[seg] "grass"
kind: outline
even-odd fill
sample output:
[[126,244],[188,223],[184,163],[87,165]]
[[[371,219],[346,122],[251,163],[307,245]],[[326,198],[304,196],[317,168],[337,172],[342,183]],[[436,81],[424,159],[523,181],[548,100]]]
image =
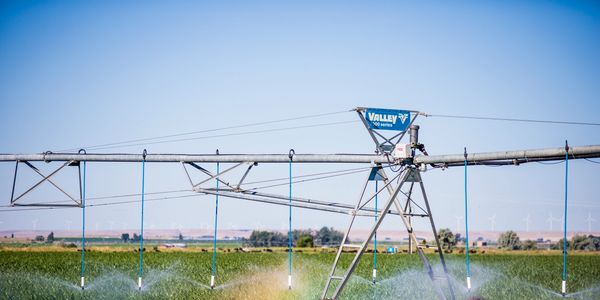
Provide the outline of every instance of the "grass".
[[[212,254],[205,252],[149,252],[144,254],[144,288],[140,293],[137,289],[137,281],[139,256],[132,252],[86,252],[86,278],[87,288],[84,292],[78,288],[80,273],[80,252],[70,251],[37,252],[19,251],[0,251],[0,298],[5,299],[177,299],[319,299],[334,257],[334,253],[294,253],[293,278],[293,290],[287,291],[287,254],[279,252],[267,253],[217,253],[217,287],[212,291],[209,286]],[[560,289],[562,262],[561,255],[535,254],[476,254],[471,256],[472,277],[475,289],[470,295],[464,289],[465,268],[463,255],[447,255],[452,285],[459,299],[466,299],[474,295],[489,299],[561,299],[555,292]],[[378,284],[374,285],[371,281],[373,254],[365,254],[340,298],[347,299],[437,299],[437,295],[419,260],[416,255],[378,255]],[[600,278],[600,255],[570,255],[569,260],[569,273],[568,286],[569,292],[584,292],[574,295],[583,299],[600,298],[599,286]],[[428,253],[437,274],[443,274],[436,255]],[[346,266],[354,255],[344,253],[341,264]],[[445,281],[440,281],[440,287],[448,293],[448,287]]]

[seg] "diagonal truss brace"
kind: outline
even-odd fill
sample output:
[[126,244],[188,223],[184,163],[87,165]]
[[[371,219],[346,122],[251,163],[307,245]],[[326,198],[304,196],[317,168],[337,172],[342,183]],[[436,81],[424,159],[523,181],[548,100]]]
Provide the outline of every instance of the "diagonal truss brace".
[[[16,160],[12,189],[10,203],[11,206],[32,206],[55,207],[82,207],[82,190],[80,162],[73,160],[67,161],[49,174],[47,176],[43,173],[34,165],[27,161],[22,161]],[[43,182],[48,182],[62,193],[71,199],[75,204],[42,203],[18,203],[19,200],[32,191],[40,186]],[[79,190],[79,198],[75,197],[68,193],[56,183],[51,178],[67,166],[78,166]],[[23,163],[37,173],[37,174],[43,178],[37,182],[27,190],[15,197],[15,191],[18,175],[18,168],[20,163]]]
[[[241,187],[245,179],[253,167],[259,165],[255,162],[245,162],[239,163],[228,169],[218,174],[214,174],[210,171],[195,163],[191,162],[184,162],[182,165],[192,188],[195,192],[200,193],[214,195],[218,194],[220,196],[231,198],[265,203],[286,206],[290,206],[290,199],[289,195],[282,195],[266,193],[253,190],[248,190]],[[370,207],[360,207],[357,209],[352,205],[341,203],[324,201],[306,198],[296,197],[291,197],[291,206],[302,208],[343,214],[370,217],[374,217],[376,213],[381,212]],[[224,180],[221,176],[225,173],[241,167],[248,164],[248,166],[238,183],[234,185]],[[199,183],[194,183],[185,165],[189,165],[207,175],[209,179],[203,180]],[[202,187],[201,184],[209,180],[217,180],[225,186],[225,188],[219,188],[218,192],[214,187]],[[387,212],[394,215],[400,214],[396,211],[390,210]]]

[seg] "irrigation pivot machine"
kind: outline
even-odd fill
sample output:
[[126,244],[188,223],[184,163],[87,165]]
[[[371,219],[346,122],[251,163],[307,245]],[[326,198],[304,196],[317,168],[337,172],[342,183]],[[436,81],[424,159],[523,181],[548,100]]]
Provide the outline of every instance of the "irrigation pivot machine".
[[[141,163],[143,172],[146,163],[174,163],[181,164],[193,191],[197,193],[215,195],[218,203],[218,196],[285,206],[290,208],[289,266],[288,287],[292,287],[292,265],[291,208],[295,207],[348,215],[348,225],[323,288],[321,299],[337,299],[340,295],[370,243],[376,238],[376,233],[383,220],[389,215],[400,218],[409,237],[409,252],[415,250],[431,280],[433,286],[441,299],[454,299],[455,295],[448,273],[422,176],[423,172],[430,168],[465,167],[465,177],[467,166],[480,165],[515,165],[539,161],[566,160],[575,159],[600,157],[600,145],[565,147],[545,149],[479,153],[466,153],[430,156],[419,141],[419,126],[414,123],[418,117],[427,115],[418,111],[366,108],[359,107],[354,109],[374,143],[376,154],[297,154],[293,149],[284,154],[190,154],[152,154],[145,151],[141,154],[113,154],[87,153],[83,149],[76,153],[0,154],[0,161],[15,162],[14,180],[10,201],[10,206],[82,207],[82,222],[85,226],[85,170],[87,162]],[[354,204],[322,201],[313,199],[296,197],[292,195],[292,163],[310,163],[314,164],[331,163],[364,164],[366,169],[370,171]],[[263,163],[290,164],[289,195],[273,194],[245,188],[245,181],[252,170]],[[444,274],[436,274],[418,242],[412,226],[413,218],[423,218],[429,221]],[[44,182],[48,182],[70,198],[72,203],[23,203],[22,198]],[[53,180],[53,176],[68,166],[79,167],[79,195],[70,195]],[[41,176],[40,180],[22,193],[14,194],[21,164],[32,169]],[[362,243],[350,243],[356,217],[367,217],[376,219]],[[143,232],[144,186],[142,177],[140,248],[140,265],[138,285],[141,290],[143,273]],[[45,174],[35,167],[34,162],[60,162],[59,166],[51,173]],[[349,265],[342,266],[339,259],[346,249],[354,255]],[[233,182],[223,179],[225,175],[241,169],[242,176]],[[82,251],[81,288],[85,287],[84,251]],[[197,182],[192,179],[191,171],[207,177]],[[217,173],[213,172],[202,164],[217,163]],[[467,289],[471,286],[467,247]],[[215,285],[215,259],[213,255],[213,272],[211,278],[211,287]],[[566,294],[566,268],[562,280],[562,293]],[[82,248],[85,248],[85,227],[82,228]],[[368,184],[374,184],[375,192],[367,192]],[[229,164],[224,170],[219,170],[219,164]],[[377,203],[379,196],[384,199],[381,206]],[[377,273],[375,265],[373,271],[373,281]],[[215,233],[218,227],[215,214]],[[468,248],[468,226],[466,234]]]

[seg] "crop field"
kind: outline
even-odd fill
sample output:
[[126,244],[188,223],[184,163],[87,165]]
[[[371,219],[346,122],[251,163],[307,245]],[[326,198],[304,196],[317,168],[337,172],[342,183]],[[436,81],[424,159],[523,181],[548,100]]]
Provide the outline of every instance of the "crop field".
[[[138,255],[130,252],[86,252],[86,290],[79,289],[80,252],[50,252],[0,251],[0,299],[166,299],[318,299],[334,256],[330,253],[294,253],[293,290],[287,290],[287,253],[218,253],[217,285],[212,291],[209,286],[211,261],[211,253],[168,252],[147,252],[144,257],[144,286],[141,292],[137,288]],[[463,256],[449,255],[448,262],[453,287],[459,300],[480,297],[484,299],[558,299],[561,279],[561,257],[557,255],[493,254],[472,255],[472,274],[474,289],[468,294],[464,286],[465,271]],[[341,299],[437,299],[436,294],[416,255],[378,255],[378,282],[374,285],[371,280],[372,255],[365,254],[360,264],[343,293]],[[584,299],[600,299],[600,256],[579,254],[569,257],[568,297]],[[436,271],[440,274],[441,270],[435,256],[431,255]],[[347,264],[353,256],[345,253],[343,260]],[[441,289],[448,290],[446,282],[441,280]]]

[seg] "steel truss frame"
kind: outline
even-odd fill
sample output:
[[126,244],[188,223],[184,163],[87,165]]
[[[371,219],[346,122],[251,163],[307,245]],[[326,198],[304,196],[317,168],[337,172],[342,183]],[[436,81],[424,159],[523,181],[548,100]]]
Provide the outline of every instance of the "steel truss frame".
[[[571,159],[600,157],[600,145],[585,146],[568,148],[558,148],[480,153],[473,153],[464,158],[464,154],[430,156],[419,155],[400,161],[394,159],[389,155],[408,131],[402,131],[389,138],[370,128],[364,115],[366,109],[360,107],[355,109],[376,146],[376,154],[228,154],[222,155],[198,154],[88,154],[81,150],[77,153],[0,154],[0,161],[16,161],[10,202],[11,206],[55,206],[82,207],[81,161],[92,162],[160,162],[181,163],[193,191],[204,194],[209,194],[244,200],[345,214],[350,216],[349,224],[335,258],[321,298],[326,299],[335,299],[339,296],[380,225],[388,214],[400,216],[409,237],[409,254],[415,249],[440,298],[445,300],[447,296],[442,288],[438,279],[445,279],[450,299],[456,298],[448,275],[443,253],[421,175],[424,166],[444,167],[463,166],[466,160],[468,165],[488,164],[499,165],[515,165],[537,161],[562,160],[566,155]],[[370,197],[365,197],[365,192],[371,178],[367,178],[356,205],[266,193],[244,188],[244,181],[253,169],[260,163],[286,163],[291,161],[297,163],[369,163],[385,184]],[[435,275],[431,266],[416,238],[412,225],[412,217],[420,217],[429,219],[444,273],[441,277]],[[70,198],[75,204],[38,203],[30,204],[17,202],[23,197],[46,181]],[[77,166],[79,171],[79,198],[73,197],[51,179],[55,175],[67,166]],[[367,238],[360,244],[349,244],[349,237],[356,217],[376,217],[377,221],[372,226]],[[15,197],[18,168],[22,162],[43,178],[21,194]],[[341,276],[337,274],[339,260],[346,247],[357,250],[351,263]],[[64,163],[46,176],[31,161],[60,161]],[[216,174],[202,167],[198,163],[232,163],[232,166]],[[385,191],[389,195],[382,209],[376,209],[367,206],[375,197]],[[222,176],[245,167],[242,177],[234,183],[227,182]],[[209,177],[196,183],[192,180],[188,166]],[[390,179],[383,168],[394,165],[403,168]],[[418,205],[413,196],[413,190],[416,183],[421,192],[423,206]],[[214,180],[221,182],[224,187],[218,190],[210,186],[203,186]],[[410,111],[412,116],[409,128],[421,113],[417,111]],[[331,295],[332,280],[338,281]],[[408,191],[401,190],[408,182],[410,185]],[[419,213],[413,213],[413,205],[420,209]],[[412,144],[413,150],[419,144]],[[403,204],[399,198],[406,198]]]
[[[12,187],[10,203],[11,206],[50,207],[82,207],[82,183],[80,162],[76,160],[69,160],[64,163],[47,175],[41,172],[38,168],[28,161],[17,160],[15,164],[15,168]],[[63,194],[70,198],[75,204],[45,203],[18,203],[23,197],[44,183],[44,182],[48,182]],[[68,193],[54,181],[51,178],[67,166],[76,166],[78,169],[79,191],[79,198],[77,198]],[[25,191],[19,195],[15,197],[15,191],[18,174],[19,164],[24,164],[37,173],[42,179],[38,181]]]
[[[249,189],[242,188],[241,186],[253,167],[258,166],[257,162],[246,162],[238,163],[231,167],[217,174],[215,174],[195,163],[191,162],[181,162],[182,165],[193,191],[204,194],[218,195],[224,197],[246,200],[271,204],[286,206],[290,206],[290,197],[288,196],[261,192]],[[357,209],[353,206],[348,204],[298,197],[291,197],[291,206],[308,209],[324,211],[349,215],[355,215],[373,217],[380,211],[370,207],[361,207]],[[244,166],[248,166],[243,174],[237,184],[232,184],[223,179],[223,175]],[[191,166],[209,177],[194,184],[186,165]],[[212,180],[217,180],[226,187],[217,190],[212,187],[202,187],[201,185]],[[387,213],[394,215],[399,215],[399,212],[395,210],[389,210]]]

